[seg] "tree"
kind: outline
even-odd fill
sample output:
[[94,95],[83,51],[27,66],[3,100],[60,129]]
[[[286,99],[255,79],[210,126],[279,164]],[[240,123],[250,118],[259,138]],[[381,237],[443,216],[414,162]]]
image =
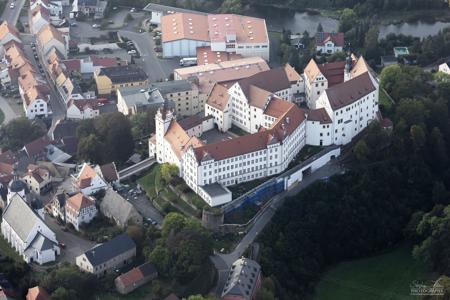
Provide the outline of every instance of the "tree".
[[432,197],[433,203],[438,204],[448,204],[449,200],[449,194],[445,186],[442,181],[438,181],[433,183],[432,193]]
[[364,43],[365,58],[368,59],[377,59],[380,55],[380,53],[378,43],[379,32],[377,26],[372,26],[367,32],[365,36]]
[[207,297],[200,295],[192,295],[187,298],[183,298],[183,300],[214,300],[218,299],[218,298],[212,295],[210,296],[205,296]]
[[319,23],[317,27],[316,32],[323,32],[324,30],[322,25],[319,21]]
[[355,156],[359,162],[364,162],[367,160],[369,153],[369,149],[365,141],[363,140],[359,140],[361,141],[358,141],[353,150],[355,155]]
[[164,180],[166,183],[170,183],[174,177],[179,175],[179,170],[177,166],[173,164],[170,164],[166,163],[161,166],[161,175]]
[[5,149],[9,149],[13,151],[16,151],[21,148],[26,144],[36,139],[45,135],[45,131],[39,126],[28,119],[23,117],[12,120],[1,128],[0,132],[1,136],[1,146]]
[[78,299],[77,294],[74,290],[70,289],[66,289],[63,287],[58,287],[51,295],[51,300],[76,300]]
[[421,126],[416,125],[412,125],[410,131],[411,137],[414,147],[416,151],[421,151],[423,147],[425,144],[426,136],[425,138],[425,133]]
[[103,163],[102,154],[104,145],[102,144],[94,134],[90,134],[89,136],[81,138],[78,145],[77,152],[77,156],[80,160],[87,161],[94,163]]
[[341,13],[339,20],[339,31],[342,32],[346,32],[353,28],[356,23],[357,17],[355,13],[352,9],[348,8],[345,8]]
[[224,0],[220,8],[220,12],[222,13],[226,13],[237,14],[242,13],[242,7],[241,0]]

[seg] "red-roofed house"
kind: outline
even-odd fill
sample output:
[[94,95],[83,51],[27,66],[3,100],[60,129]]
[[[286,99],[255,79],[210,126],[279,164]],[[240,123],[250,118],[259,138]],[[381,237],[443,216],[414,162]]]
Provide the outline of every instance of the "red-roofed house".
[[68,119],[78,119],[78,120],[95,118],[100,115],[99,107],[99,103],[97,99],[82,99],[78,100],[69,100],[68,106],[66,114]]
[[316,43],[316,51],[325,54],[333,54],[337,52],[342,52],[345,44],[344,39],[344,33],[340,32],[338,33],[332,32],[334,33],[322,32],[317,32],[315,37]]
[[96,172],[88,163],[84,163],[82,167],[80,172],[76,178],[74,183],[75,187],[79,189],[83,194],[87,196],[91,195],[97,191],[106,189],[108,186],[105,180],[98,174]]
[[45,192],[48,191],[51,186],[52,178],[50,173],[48,169],[34,165],[28,165],[28,172],[21,178],[26,184],[28,188],[31,192],[35,194],[40,195]]
[[79,193],[69,198],[68,198],[65,204],[66,222],[70,223],[74,226],[76,230],[79,230],[79,226],[83,223],[89,223],[97,214],[97,209],[94,200],[86,196],[81,193]]
[[5,21],[1,23],[0,28],[0,45],[4,45],[11,41],[14,41],[21,44],[22,42],[20,38],[20,36],[16,28],[10,24],[6,21]]
[[121,294],[127,294],[156,278],[158,275],[156,268],[150,263],[146,263],[134,268],[127,272],[117,277],[114,281],[117,291]]

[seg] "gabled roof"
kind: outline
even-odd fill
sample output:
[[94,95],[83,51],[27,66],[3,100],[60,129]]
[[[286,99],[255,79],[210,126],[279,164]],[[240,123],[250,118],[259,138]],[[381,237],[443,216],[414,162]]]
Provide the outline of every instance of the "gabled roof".
[[205,15],[196,14],[192,13],[176,13],[172,14],[166,15],[161,18],[162,38],[162,43],[178,40],[185,39],[203,41],[209,41],[210,39],[208,32],[208,17]]
[[27,248],[27,249],[31,248],[38,251],[43,251],[51,249],[54,247],[55,243],[49,239],[39,232],[38,232],[35,237],[32,241]]
[[93,55],[91,55],[90,58],[93,64],[93,66],[107,67],[111,67],[119,65],[118,64],[117,59],[112,57],[100,57]]
[[317,109],[309,110],[307,113],[307,120],[310,121],[317,121],[321,123],[322,124],[327,124],[332,123],[332,121],[330,117],[325,108],[321,108]]
[[62,62],[65,66],[67,71],[70,72],[76,71],[79,72],[81,71],[81,63],[80,59],[70,59],[68,60],[63,60]]
[[6,36],[9,33],[13,35],[18,39],[20,39],[19,36],[20,36],[19,33],[15,27],[11,25],[6,21],[3,21],[0,26],[0,40],[3,40]]
[[327,89],[326,93],[332,109],[336,110],[346,106],[358,100],[376,90],[376,88],[373,83],[368,72],[366,72],[361,75]]
[[95,267],[106,262],[119,255],[136,248],[134,241],[125,233],[124,233],[102,244],[97,245],[85,252],[84,254],[93,267]]
[[51,144],[51,141],[45,136],[40,138],[39,138],[29,143],[24,146],[24,149],[29,157],[32,157],[38,154],[44,153],[46,151],[46,147]]
[[221,111],[224,111],[229,101],[230,96],[229,98],[228,90],[227,88],[220,84],[216,83],[213,88],[207,99],[207,104]]
[[317,32],[315,37],[317,46],[322,46],[326,44],[327,42],[331,41],[338,47],[344,47],[345,43],[344,42],[344,33],[340,32],[337,33],[333,32],[332,33],[326,32]]
[[320,64],[319,68],[322,74],[324,75],[328,82],[328,87],[330,87],[336,84],[341,83],[344,81],[344,77],[345,67],[346,62],[344,61],[338,61],[336,62]]
[[97,176],[99,175],[95,172],[95,171],[89,164],[85,163],[84,164],[77,178],[78,182],[77,183],[79,188],[82,189],[83,189],[90,186],[91,182],[91,180]]
[[99,102],[97,99],[79,99],[75,100],[71,100],[68,106],[69,107],[73,105],[77,107],[81,112],[89,108],[93,110],[98,110]]
[[42,225],[43,223],[42,219],[29,207],[21,197],[16,194],[12,197],[11,201],[5,210],[3,214],[3,218],[14,230],[22,241],[25,241],[32,232],[33,229],[38,223]]
[[64,34],[53,26],[53,25],[49,24],[47,25],[46,25],[38,32],[37,37],[41,45],[45,45],[49,43],[52,40],[56,40],[64,45],[66,44],[65,41]]
[[100,210],[106,215],[113,218],[116,222],[122,226],[126,225],[130,219],[140,219],[142,218],[139,213],[130,202],[129,202],[111,188],[109,188],[105,191],[105,195],[103,199],[100,204]]
[[294,104],[291,103],[278,98],[273,98],[269,103],[266,108],[264,112],[264,114],[271,116],[277,119],[282,117]]
[[116,84],[119,83],[133,82],[144,81],[148,79],[148,77],[144,70],[140,67],[135,65],[125,65],[123,66],[117,66],[102,68],[98,74],[98,76],[105,76],[109,78],[111,82]]
[[68,209],[78,215],[83,208],[89,207],[95,205],[95,202],[89,198],[85,196],[80,192],[69,198],[67,200],[65,205],[67,210]]
[[146,263],[144,264],[134,268],[127,272],[117,277],[115,280],[121,282],[125,287],[134,286],[140,281],[144,279],[145,278],[152,276],[152,277],[157,275],[157,271],[155,267],[150,263]]
[[118,180],[118,174],[115,163],[113,162],[106,164],[99,166],[100,175],[102,176],[105,181],[109,183]]
[[213,118],[213,116],[205,116],[193,115],[177,121],[180,126],[186,131],[192,128],[201,124],[206,120]]
[[181,158],[185,151],[187,151],[190,146],[198,147],[204,144],[195,136],[191,137],[190,138],[184,129],[180,126],[178,122],[174,120],[172,120],[166,133],[164,137],[170,144],[173,151],[178,158]]
[[232,266],[222,294],[222,298],[227,295],[235,296],[239,296],[244,299],[248,300],[252,299],[255,287],[259,276],[261,271],[259,264],[255,261],[245,258],[241,258],[234,262]]

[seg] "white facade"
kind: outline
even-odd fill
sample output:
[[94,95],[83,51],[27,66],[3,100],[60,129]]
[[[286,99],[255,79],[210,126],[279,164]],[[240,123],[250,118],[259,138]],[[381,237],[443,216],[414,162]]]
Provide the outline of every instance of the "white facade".
[[191,57],[196,56],[196,51],[197,47],[209,46],[210,42],[205,41],[182,39],[183,40],[178,40],[166,42],[162,42],[163,53],[165,58],[176,57]]
[[48,2],[40,0],[36,0],[30,3],[30,9],[33,10],[38,6],[46,7],[45,8],[49,11],[51,16],[58,16],[58,17],[62,15],[63,10],[61,1],[50,1]]
[[330,40],[323,45],[317,45],[316,47],[316,51],[325,54],[333,54],[337,52],[341,52],[343,51],[343,47],[342,46],[338,46],[332,41]]
[[65,213],[66,218],[66,222],[72,224],[77,231],[79,230],[79,226],[83,223],[88,223],[96,216],[98,211],[97,210],[95,204],[93,204],[89,206],[81,208],[79,211],[75,211],[67,208],[67,202],[66,204],[66,215]]
[[100,114],[98,109],[93,109],[90,107],[85,107],[84,109],[80,110],[75,104],[71,104],[67,109],[66,114],[68,119],[76,119],[80,120],[87,119],[91,119],[96,117]]
[[47,117],[49,113],[48,109],[47,100],[48,99],[43,99],[37,98],[39,99],[36,99],[28,105],[27,105],[26,101],[23,101],[23,105],[26,117],[29,119],[33,119],[38,116],[43,116]]
[[440,64],[438,70],[440,72],[442,72],[448,75],[450,75],[450,70],[449,63],[442,63],[444,64]]

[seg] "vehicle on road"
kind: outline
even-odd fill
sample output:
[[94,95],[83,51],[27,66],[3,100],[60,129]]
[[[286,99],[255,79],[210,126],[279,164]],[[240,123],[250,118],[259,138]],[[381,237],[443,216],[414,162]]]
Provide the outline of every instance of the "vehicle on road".
[[136,54],[137,54],[137,51],[135,50],[131,50],[127,52],[127,53],[131,55]]
[[71,25],[69,26],[73,27],[77,27],[79,25],[75,22],[73,22],[69,24]]
[[130,12],[135,12],[136,10],[133,6],[130,10]]
[[157,52],[162,52],[162,47],[156,46],[155,48],[154,46],[154,51]]
[[114,21],[112,20],[110,20],[109,19],[108,24],[114,24]]
[[65,247],[66,249],[66,244],[62,242],[59,242],[59,246],[64,249]]
[[197,58],[195,57],[192,57],[188,58],[184,58],[180,59],[180,63],[179,61],[180,66],[192,66],[197,65]]
[[92,27],[95,28],[100,28],[100,24],[93,24]]
[[15,7],[15,3],[11,3],[10,5],[10,9],[14,9]]

